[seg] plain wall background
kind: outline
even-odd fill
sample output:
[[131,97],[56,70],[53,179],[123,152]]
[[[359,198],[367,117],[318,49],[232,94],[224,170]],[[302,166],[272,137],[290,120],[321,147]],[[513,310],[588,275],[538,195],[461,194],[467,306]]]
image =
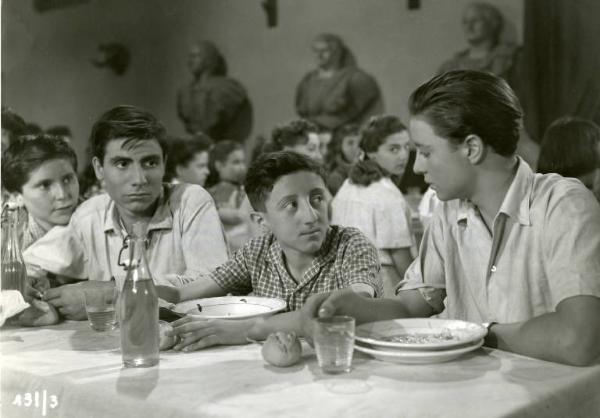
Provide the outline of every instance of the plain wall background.
[[[195,40],[210,39],[216,43],[227,59],[230,75],[245,84],[254,107],[254,135],[269,134],[274,125],[296,117],[293,102],[296,85],[304,74],[315,66],[310,46],[313,37],[322,31],[339,34],[356,56],[359,66],[376,77],[383,92],[387,112],[407,118],[406,100],[413,89],[435,73],[442,62],[466,46],[460,23],[463,10],[469,0],[421,0],[420,10],[409,10],[407,0],[278,0],[278,27],[268,28],[260,0],[92,0],[81,5],[39,13],[33,10],[33,1],[3,0],[2,5],[2,104],[10,107],[26,119],[46,127],[59,124],[70,125],[75,137],[74,145],[80,159],[80,168],[85,166],[85,150],[91,125],[102,112],[117,104],[129,104],[141,106],[155,113],[165,124],[172,135],[184,135],[184,130],[176,115],[176,90],[189,81],[186,59],[188,48]],[[98,44],[118,41],[128,46],[132,54],[130,67],[123,76],[93,66],[89,60],[96,55]],[[522,40],[523,0],[489,0],[498,7],[506,17],[505,38],[518,42]]]

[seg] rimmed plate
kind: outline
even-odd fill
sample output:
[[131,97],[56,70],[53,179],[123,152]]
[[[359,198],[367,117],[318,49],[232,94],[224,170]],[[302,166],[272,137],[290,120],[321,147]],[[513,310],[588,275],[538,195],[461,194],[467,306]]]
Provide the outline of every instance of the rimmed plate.
[[467,353],[475,350],[481,347],[484,341],[482,339],[476,342],[460,348],[447,350],[429,350],[417,351],[413,350],[397,351],[392,351],[378,350],[365,347],[358,344],[354,345],[355,350],[368,354],[378,360],[382,361],[406,364],[426,364],[446,362],[457,358]]
[[196,317],[211,319],[243,319],[247,318],[271,315],[286,309],[287,305],[284,299],[252,296],[244,296],[240,297],[232,296],[226,296],[222,297],[208,298],[190,300],[177,304],[173,310],[176,312]]
[[483,325],[459,320],[450,320],[431,318],[411,318],[407,319],[398,319],[368,323],[358,326],[356,330],[356,340],[371,345],[374,349],[395,350],[445,350],[467,345],[480,340],[487,334],[487,330]]

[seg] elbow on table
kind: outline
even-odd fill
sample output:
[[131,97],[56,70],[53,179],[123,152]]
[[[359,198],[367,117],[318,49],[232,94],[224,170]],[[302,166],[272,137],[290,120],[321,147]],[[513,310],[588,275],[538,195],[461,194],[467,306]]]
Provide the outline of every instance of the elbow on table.
[[561,337],[560,344],[560,362],[568,365],[580,367],[589,366],[593,364],[600,363],[600,346],[597,342],[597,338],[589,334],[584,336],[583,336],[576,332],[566,332],[564,336]]

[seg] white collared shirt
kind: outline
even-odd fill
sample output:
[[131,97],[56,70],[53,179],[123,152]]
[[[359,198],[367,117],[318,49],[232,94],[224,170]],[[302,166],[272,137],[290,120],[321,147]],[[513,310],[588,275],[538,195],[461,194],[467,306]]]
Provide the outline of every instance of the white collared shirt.
[[[519,167],[494,221],[491,235],[475,207],[471,202],[455,200],[440,203],[424,235],[418,258],[411,264],[398,288],[397,292],[413,289],[445,289],[446,297],[443,317],[478,322],[494,321],[503,323],[520,322],[553,311],[561,301],[572,296],[589,295],[600,297],[600,207],[593,194],[578,181],[553,174],[534,174],[525,161],[519,158]],[[437,298],[443,298],[443,292],[437,292]]]
[[[146,254],[150,270],[157,284],[173,284],[180,285],[190,281],[224,263],[228,257],[222,226],[213,200],[206,190],[196,185],[181,184],[177,185],[165,185],[159,204],[148,226],[147,232],[149,245]],[[118,283],[124,280],[126,274],[122,266],[118,266],[118,256],[123,244],[123,233],[119,223],[114,201],[106,193],[84,201],[77,210],[66,227],[56,227],[28,248],[23,254],[30,275],[39,275],[48,272],[77,279],[109,280],[114,276]]]

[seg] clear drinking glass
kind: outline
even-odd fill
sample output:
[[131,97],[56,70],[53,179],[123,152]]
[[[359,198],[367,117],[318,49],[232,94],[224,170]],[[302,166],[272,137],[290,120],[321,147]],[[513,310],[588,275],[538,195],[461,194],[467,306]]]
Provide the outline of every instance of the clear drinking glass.
[[329,318],[316,318],[314,326],[313,337],[318,363],[323,372],[332,374],[349,372],[351,368],[353,354],[355,333],[355,319],[347,316],[334,316]]
[[83,290],[86,311],[90,327],[96,331],[105,331],[115,329],[117,325],[116,310],[116,304],[118,296],[117,288],[107,283],[95,284],[91,283],[87,283],[88,287]]

